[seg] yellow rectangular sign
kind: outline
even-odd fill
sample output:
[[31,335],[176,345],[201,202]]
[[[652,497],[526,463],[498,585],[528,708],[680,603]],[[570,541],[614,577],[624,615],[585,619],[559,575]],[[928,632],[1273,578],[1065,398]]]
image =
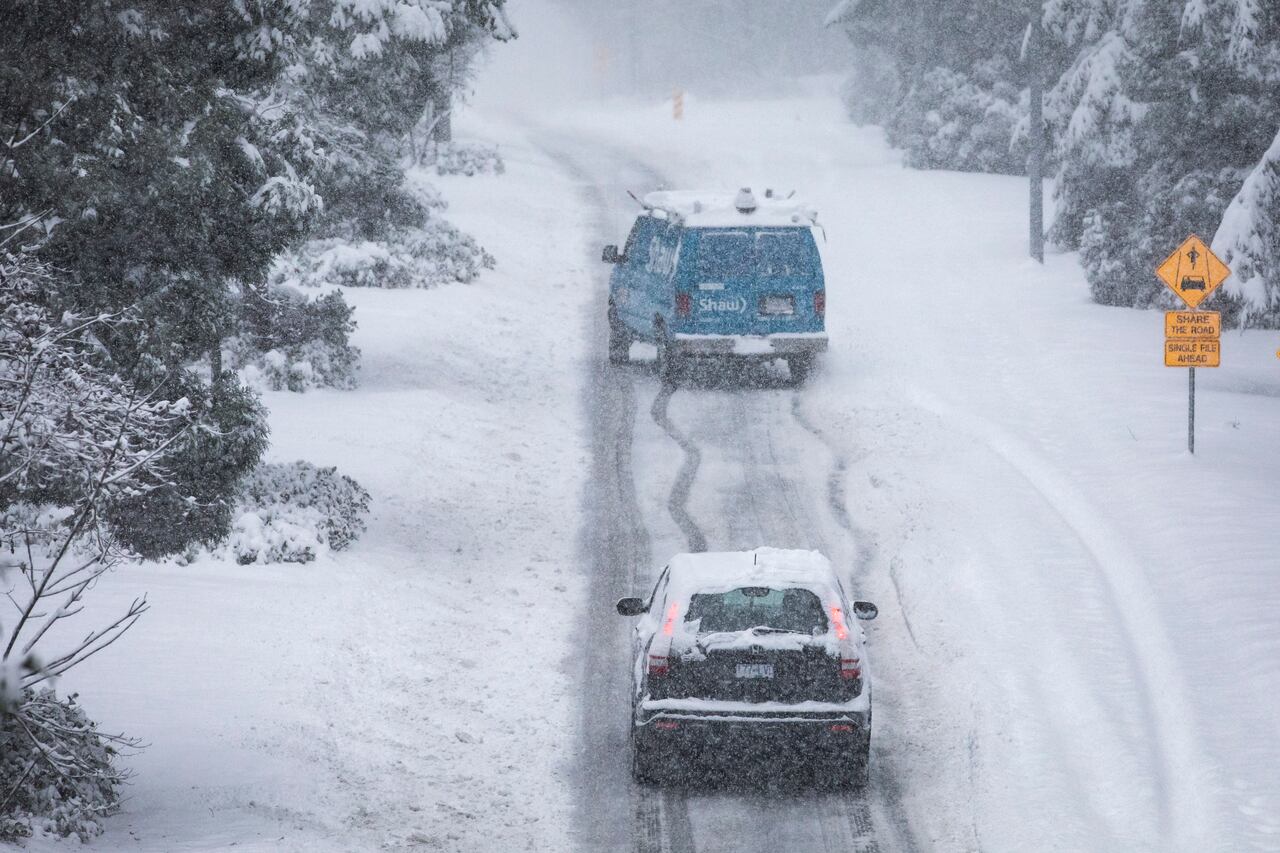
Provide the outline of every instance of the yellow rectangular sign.
[[1220,336],[1221,318],[1220,312],[1198,311],[1166,311],[1165,316],[1166,338],[1205,339],[1216,339]]
[[1194,340],[1182,338],[1172,338],[1165,341],[1165,365],[1171,367],[1218,367],[1220,363],[1220,342],[1215,339]]

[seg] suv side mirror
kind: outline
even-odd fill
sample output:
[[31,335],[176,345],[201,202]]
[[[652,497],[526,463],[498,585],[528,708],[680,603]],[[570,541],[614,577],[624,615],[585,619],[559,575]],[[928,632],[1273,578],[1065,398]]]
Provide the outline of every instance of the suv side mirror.
[[622,256],[619,255],[617,245],[609,244],[604,247],[602,255],[602,261],[606,263],[616,264],[622,262]]
[[647,612],[647,607],[645,602],[641,598],[631,597],[627,597],[619,600],[616,604],[616,609],[619,614],[625,616],[636,616]]
[[853,612],[856,618],[860,620],[869,621],[875,619],[878,614],[878,609],[876,605],[867,601],[855,601],[853,604]]

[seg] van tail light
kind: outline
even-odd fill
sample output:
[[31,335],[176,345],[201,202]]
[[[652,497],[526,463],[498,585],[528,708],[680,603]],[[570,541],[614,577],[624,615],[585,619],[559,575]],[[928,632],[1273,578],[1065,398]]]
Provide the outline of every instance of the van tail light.
[[861,670],[860,659],[856,657],[845,657],[841,659],[841,666],[840,673],[842,679],[859,679],[861,676]]
[[651,676],[666,676],[669,672],[669,658],[665,655],[656,655],[650,654],[648,658],[648,674]]
[[663,634],[668,637],[673,636],[674,632],[675,624],[678,613],[678,602],[672,602],[666,615],[662,630]]
[[830,726],[830,731],[838,733],[852,733],[854,730],[853,726],[849,724],[834,724]]
[[692,299],[690,294],[685,292],[678,292],[676,295],[676,310],[678,315],[683,316],[687,316],[691,313],[692,307]]
[[813,295],[814,312],[819,317],[825,317],[826,302],[825,295],[825,290],[816,290]]
[[679,722],[668,720],[659,720],[654,723],[655,728],[665,730],[675,730],[679,728]]

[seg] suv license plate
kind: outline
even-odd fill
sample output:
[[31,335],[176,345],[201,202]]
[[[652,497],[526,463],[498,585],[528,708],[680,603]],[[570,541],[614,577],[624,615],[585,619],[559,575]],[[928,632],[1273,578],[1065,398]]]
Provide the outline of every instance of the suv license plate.
[[786,296],[766,296],[761,299],[760,306],[760,313],[763,315],[792,315],[795,311],[795,301],[793,296],[788,295]]
[[736,677],[740,679],[757,679],[761,678],[770,679],[774,678],[774,665],[766,663],[757,663],[755,664],[737,664],[736,669]]

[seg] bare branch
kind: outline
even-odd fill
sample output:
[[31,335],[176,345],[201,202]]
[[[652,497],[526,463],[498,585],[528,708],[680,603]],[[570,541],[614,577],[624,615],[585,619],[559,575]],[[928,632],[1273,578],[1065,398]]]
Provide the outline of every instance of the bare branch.
[[15,142],[16,132],[6,144],[6,150],[11,152],[23,146],[49,125],[69,106],[77,99],[73,96],[62,104],[52,115],[34,130],[20,141]]

